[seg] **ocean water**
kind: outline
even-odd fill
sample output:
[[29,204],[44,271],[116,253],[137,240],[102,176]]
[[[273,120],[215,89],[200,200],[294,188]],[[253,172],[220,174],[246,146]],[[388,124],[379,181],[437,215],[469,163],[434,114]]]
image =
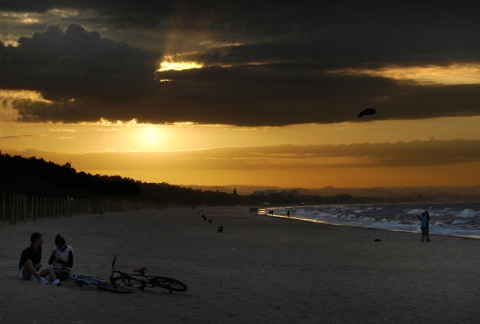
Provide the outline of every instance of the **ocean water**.
[[271,207],[259,210],[259,213],[267,215],[273,211],[273,216],[280,217],[289,217],[295,219],[313,222],[339,225],[381,229],[386,230],[411,232],[420,233],[420,221],[417,216],[427,209],[430,216],[430,234],[459,236],[480,239],[480,203],[420,203],[416,204],[399,204],[353,205],[347,204],[304,206]]

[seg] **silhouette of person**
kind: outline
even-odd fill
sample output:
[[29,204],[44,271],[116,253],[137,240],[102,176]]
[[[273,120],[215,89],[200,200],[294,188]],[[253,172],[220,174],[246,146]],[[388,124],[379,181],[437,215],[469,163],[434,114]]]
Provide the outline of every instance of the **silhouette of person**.
[[424,211],[425,214],[427,218],[426,227],[426,239],[428,243],[430,241],[429,234],[429,230],[430,216],[428,212],[429,211]]
[[427,242],[431,241],[429,239],[429,217],[428,212],[424,212],[420,215],[422,216],[418,216],[421,222],[420,228],[421,228],[422,237],[421,238],[421,242],[427,241]]
[[[43,239],[41,233],[35,232],[30,236],[31,245],[27,248],[22,251],[21,256],[19,263],[19,278],[22,280],[29,280],[42,283],[42,284],[51,283],[56,285],[60,283],[51,267],[41,270],[42,264],[41,265]],[[49,280],[44,278],[48,276]]]
[[70,272],[73,265],[73,250],[71,246],[66,244],[65,240],[59,233],[55,238],[56,250],[52,251],[51,256],[48,262],[51,266],[53,263],[53,270],[58,278],[62,281],[67,280],[70,276]]

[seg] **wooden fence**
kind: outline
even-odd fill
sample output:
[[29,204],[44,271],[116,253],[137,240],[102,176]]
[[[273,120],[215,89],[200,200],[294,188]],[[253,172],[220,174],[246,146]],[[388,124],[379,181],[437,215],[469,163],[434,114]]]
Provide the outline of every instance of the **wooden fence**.
[[3,192],[0,202],[1,225],[13,225],[21,222],[34,221],[42,219],[66,217],[74,215],[119,212],[151,208],[159,208],[159,206],[150,203],[136,202],[117,199],[104,198],[94,199],[79,199],[71,197],[59,198],[40,197],[23,195]]

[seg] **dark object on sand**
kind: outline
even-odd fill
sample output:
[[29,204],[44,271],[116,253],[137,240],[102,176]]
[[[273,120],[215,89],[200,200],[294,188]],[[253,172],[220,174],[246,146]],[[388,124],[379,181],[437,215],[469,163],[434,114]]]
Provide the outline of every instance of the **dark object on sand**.
[[71,279],[81,287],[85,285],[95,285],[99,290],[103,290],[121,294],[128,294],[134,292],[130,288],[111,283],[107,280],[97,278],[87,275],[79,274],[81,275],[73,275],[68,279]]
[[222,233],[223,231],[223,226],[218,226],[217,229],[219,233]]
[[359,113],[358,117],[363,117],[365,115],[372,115],[376,114],[376,110],[373,108],[367,108],[365,109]]
[[115,256],[112,263],[112,272],[109,279],[110,283],[116,285],[123,287],[134,288],[138,288],[143,291],[147,287],[151,288],[158,287],[168,290],[171,295],[173,291],[179,292],[183,292],[187,290],[187,286],[183,283],[175,279],[167,277],[162,276],[148,275],[145,272],[146,268],[135,269],[133,273],[126,273],[115,269],[116,256]]

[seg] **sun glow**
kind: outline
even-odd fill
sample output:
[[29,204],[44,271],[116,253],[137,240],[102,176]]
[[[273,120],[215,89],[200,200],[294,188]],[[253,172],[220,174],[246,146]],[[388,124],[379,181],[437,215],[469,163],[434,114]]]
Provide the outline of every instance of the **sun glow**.
[[2,102],[8,101],[23,100],[27,100],[33,102],[39,102],[49,104],[53,103],[53,102],[44,98],[40,92],[27,90],[4,90],[0,89],[0,100],[2,100]]
[[160,68],[156,71],[160,72],[172,70],[178,71],[190,69],[195,69],[202,68],[203,66],[204,65],[196,62],[179,62],[165,61],[160,63]]
[[160,142],[161,140],[161,133],[159,128],[153,125],[145,125],[140,128],[139,133],[139,141],[141,145],[147,148],[153,148],[157,146]]
[[480,84],[480,64],[453,64],[448,66],[438,66],[434,65],[405,67],[394,66],[373,70],[375,69],[350,68],[331,71],[332,74],[349,75],[365,75],[377,77],[385,77],[400,81],[412,81],[420,83],[459,84]]

